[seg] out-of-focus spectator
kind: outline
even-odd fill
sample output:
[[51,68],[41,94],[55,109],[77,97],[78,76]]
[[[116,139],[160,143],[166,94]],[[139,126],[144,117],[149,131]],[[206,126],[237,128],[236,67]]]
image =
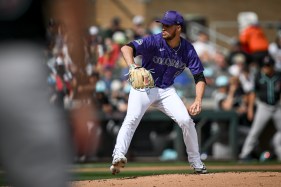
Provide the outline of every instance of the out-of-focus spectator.
[[119,59],[120,55],[120,45],[113,41],[114,40],[110,38],[106,38],[105,41],[105,48],[104,53],[100,58],[99,56],[97,68],[100,73],[103,74],[103,71],[107,68],[114,68],[118,59]]
[[230,75],[229,70],[229,66],[226,59],[226,55],[219,51],[216,51],[215,55],[214,56],[213,61],[211,61],[204,66],[205,68],[204,73],[207,83],[208,86],[205,89],[205,97],[212,97],[213,94],[216,89],[217,85],[216,84],[216,78],[220,76],[229,77]]
[[242,49],[242,46],[239,40],[238,39],[234,39],[232,42],[232,43],[230,47],[228,56],[227,60],[229,65],[235,64],[234,63],[233,58],[238,54],[243,55],[247,64],[250,64],[251,62],[251,56]]
[[259,22],[258,17],[256,14],[252,13],[253,14],[245,14],[244,20],[240,15],[240,19],[237,20],[239,21],[243,19],[243,27],[240,32],[239,35],[239,41],[241,42],[242,48],[243,50],[252,56],[252,60],[256,63],[260,62],[261,58],[267,54],[268,48],[269,43],[263,30],[262,27],[259,26]]
[[220,51],[216,51],[214,58],[213,63],[210,63],[206,66],[213,68],[213,69],[215,73],[215,77],[217,77],[221,75],[227,75],[227,76],[229,75],[229,71],[228,70],[229,66],[226,59],[226,55],[224,54]]
[[229,84],[228,88],[227,97],[222,101],[221,102],[221,109],[226,110],[235,110],[240,116],[245,115],[246,117],[247,109],[247,99],[243,90],[240,82],[238,77],[231,77],[229,80]]
[[100,80],[102,80],[105,84],[106,88],[105,93],[110,94],[111,90],[111,84],[114,78],[113,75],[113,69],[111,68],[107,68],[109,67],[105,68],[103,72],[100,75]]
[[63,64],[62,60],[58,60],[56,66],[54,67],[56,67],[55,82],[56,97],[54,103],[60,107],[64,108],[65,106],[65,99],[71,98],[73,94],[72,91],[71,82],[71,78],[67,72],[65,66],[65,64]]
[[[281,73],[274,70],[274,60],[269,56],[265,56],[260,63],[262,65],[261,71],[257,76],[255,80],[255,84],[254,91],[250,94],[248,118],[251,120],[254,118],[250,131],[245,141],[240,155],[239,156],[240,159],[245,160],[250,159],[252,153],[258,141],[259,136],[268,123],[269,120],[272,119],[277,130],[273,138],[273,144],[275,153],[277,156],[278,160],[281,160],[281,109],[280,105],[281,81]],[[255,114],[254,111],[255,101],[257,100],[256,105],[257,108]]]
[[47,33],[49,49],[50,53],[54,55],[59,54],[64,58],[64,61],[67,69],[70,63],[72,63],[72,60],[69,53],[69,47],[71,46],[68,40],[68,37],[65,24],[54,19],[52,19],[51,21],[50,19],[49,29],[47,29]]
[[[238,116],[238,131],[240,139],[238,144],[240,147],[243,143],[249,128],[250,123],[247,119],[248,103],[248,97],[244,92],[239,81],[238,77],[228,77],[224,75],[217,77],[216,82],[217,89],[214,93],[214,97],[216,104],[217,109],[225,111],[235,111]],[[228,137],[226,132],[228,132],[229,126],[227,121],[218,121],[215,128],[220,130],[220,134],[219,143],[214,145],[214,156],[218,158],[222,156],[219,150],[224,149],[228,150],[227,153],[232,153],[226,145],[228,145]],[[227,156],[231,156],[230,154]]]
[[86,35],[85,48],[85,53],[86,62],[88,66],[89,69],[90,67],[88,74],[91,75],[91,74],[95,69],[97,65],[99,57],[103,55],[104,51],[103,52],[102,38],[100,35],[100,29],[96,26],[91,26],[90,28],[89,26],[87,37]]
[[275,62],[275,68],[277,71],[281,71],[281,28],[277,33],[276,38],[274,42],[270,43],[268,50],[270,55],[274,58]]
[[205,89],[205,95],[203,96],[207,97],[211,97],[216,87],[215,82],[215,78],[214,71],[211,67],[207,67],[204,69],[204,73],[203,71],[206,81],[207,85],[208,85]]
[[[217,159],[226,159],[230,158],[231,155],[228,144],[228,138],[226,134],[227,130],[228,122],[222,121],[216,121],[218,122],[213,122],[211,128],[211,133],[215,134],[219,132],[219,137],[217,141],[213,143],[212,149],[212,153],[214,158]],[[215,83],[216,89],[213,93],[212,96],[215,102],[215,109],[218,110],[222,110],[221,104],[223,100],[227,97],[229,80],[229,77],[225,75],[220,75],[215,79]]]
[[123,86],[121,81],[117,79],[116,79],[112,81],[111,86],[111,90],[110,99],[111,103],[114,108],[116,112],[119,117],[123,118],[127,110],[127,99],[123,91]]
[[133,23],[133,27],[132,29],[134,33],[134,39],[139,39],[145,36],[147,33],[145,25],[145,21],[144,17],[140,15],[136,15],[136,17],[135,15],[132,21]]
[[232,76],[238,77],[243,89],[245,93],[251,91],[253,87],[254,81],[254,73],[250,71],[246,58],[243,54],[238,53],[232,57],[234,58],[232,59],[233,63],[229,68],[229,71]]
[[212,61],[213,61],[214,56],[216,51],[215,46],[210,42],[208,33],[207,33],[203,31],[199,31],[197,37],[196,41],[193,44],[194,47],[201,61],[206,64],[207,62],[207,64]]
[[101,109],[104,114],[108,117],[112,116],[113,108],[110,102],[109,97],[109,93],[108,95],[107,90],[106,83],[102,80],[100,80],[96,83],[95,92],[93,92],[93,97],[96,104],[97,108]]
[[125,33],[125,31],[123,27],[121,25],[121,18],[117,17],[113,17],[115,18],[112,18],[109,28],[107,28],[105,29],[103,34],[103,38],[112,38],[115,32],[121,32]]
[[115,32],[112,37],[112,41],[117,44],[120,46],[118,47],[120,47],[125,44],[127,43],[127,41],[126,34],[122,32],[118,31],[119,32]]
[[234,64],[230,65],[229,69],[229,73],[233,76],[239,77],[239,76],[242,72],[242,70],[243,72],[246,65],[247,67],[245,56],[241,54],[237,54],[233,57],[232,62]]
[[222,75],[218,76],[215,80],[215,85],[217,89],[214,91],[213,96],[216,102],[215,109],[219,109],[221,108],[220,105],[222,103],[220,103],[223,98],[227,95],[229,82],[229,77],[225,75]]
[[160,24],[154,21],[159,19],[160,18],[155,18],[153,19],[152,19],[148,25],[148,34],[158,34],[162,32],[162,28],[161,24]]

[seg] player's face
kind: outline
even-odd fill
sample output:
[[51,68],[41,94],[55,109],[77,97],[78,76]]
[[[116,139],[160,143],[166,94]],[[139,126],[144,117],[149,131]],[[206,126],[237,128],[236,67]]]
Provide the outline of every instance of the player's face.
[[175,38],[177,34],[178,25],[168,25],[162,24],[162,37],[166,40],[171,40]]

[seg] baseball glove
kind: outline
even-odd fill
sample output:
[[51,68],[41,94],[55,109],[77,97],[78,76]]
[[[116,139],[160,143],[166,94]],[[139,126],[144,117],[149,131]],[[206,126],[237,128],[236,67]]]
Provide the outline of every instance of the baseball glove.
[[132,87],[136,89],[150,88],[154,87],[154,80],[151,74],[151,72],[142,67],[134,66],[136,67],[131,67],[129,71],[129,82],[130,82]]

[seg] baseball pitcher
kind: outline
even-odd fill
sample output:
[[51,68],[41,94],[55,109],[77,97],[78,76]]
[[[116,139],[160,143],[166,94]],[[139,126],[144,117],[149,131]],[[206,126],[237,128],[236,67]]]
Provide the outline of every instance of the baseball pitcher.
[[[152,105],[173,119],[179,126],[182,130],[184,142],[186,147],[186,151],[188,155],[188,160],[195,173],[207,173],[207,169],[200,159],[197,134],[194,123],[190,115],[198,115],[201,111],[201,104],[206,82],[203,73],[204,68],[196,52],[191,44],[186,40],[180,36],[182,30],[184,25],[184,18],[176,11],[167,11],[161,20],[155,21],[162,24],[162,33],[145,37],[145,38],[133,41],[121,48],[123,56],[130,69],[129,73],[130,77],[129,80],[132,85],[129,96],[127,113],[117,137],[116,144],[113,153],[113,160],[110,169],[113,174],[119,173],[121,168],[123,168],[127,162],[126,155],[135,131],[147,109]],[[189,68],[193,75],[196,85],[196,98],[192,105],[187,110],[183,102],[177,94],[173,84],[176,77],[183,72],[184,68]],[[134,61],[134,56],[142,55],[142,66],[138,67]]]

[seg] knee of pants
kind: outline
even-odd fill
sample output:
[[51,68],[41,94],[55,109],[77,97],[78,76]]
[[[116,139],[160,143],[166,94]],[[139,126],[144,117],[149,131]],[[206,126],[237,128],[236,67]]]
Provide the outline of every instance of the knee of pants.
[[182,128],[190,128],[191,125],[195,125],[192,119],[191,118],[183,117],[185,118],[177,119],[177,122],[181,129]]
[[124,120],[123,125],[129,125],[130,127],[137,128],[138,125],[140,120],[140,117],[136,116],[133,116],[127,115]]

